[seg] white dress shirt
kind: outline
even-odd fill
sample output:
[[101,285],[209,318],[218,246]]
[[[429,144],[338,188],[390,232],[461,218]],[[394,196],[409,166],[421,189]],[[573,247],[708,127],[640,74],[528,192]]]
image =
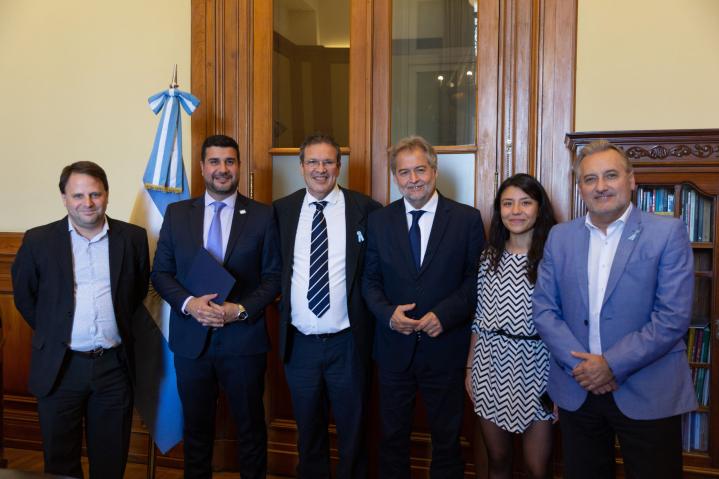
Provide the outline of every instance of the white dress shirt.
[[408,232],[411,227],[412,221],[412,217],[411,212],[417,210],[426,211],[420,218],[418,222],[421,236],[420,265],[422,264],[427,248],[428,242],[432,227],[438,203],[438,192],[435,190],[432,196],[426,204],[422,208],[416,209],[405,199],[404,200]]
[[591,354],[602,354],[602,350],[600,330],[600,315],[609,276],[618,245],[627,219],[632,210],[631,202],[625,212],[607,227],[606,234],[592,223],[588,213],[584,222],[590,233],[590,239],[588,255],[588,288],[589,310],[589,349]]
[[109,226],[106,219],[101,232],[91,239],[87,239],[77,232],[69,218],[68,220],[72,248],[75,300],[75,307],[70,342],[70,349],[78,351],[90,351],[97,348],[111,348],[121,343],[113,306],[109,262],[109,241],[108,236]]
[[323,200],[328,202],[323,211],[327,223],[328,245],[328,260],[330,295],[330,307],[320,319],[309,309],[307,297],[309,278],[312,220],[316,209],[311,203],[317,201],[308,191],[305,195],[301,209],[295,240],[291,284],[291,323],[303,334],[321,334],[337,332],[350,327],[347,305],[346,276],[346,227],[344,194],[337,185]]
[[[221,201],[227,205],[220,211],[220,216],[222,239],[222,258],[226,254],[229,237],[232,224],[237,196],[237,193],[235,193]],[[203,245],[206,249],[209,231],[215,211],[215,206],[211,206],[216,200],[210,196],[208,192],[205,192],[204,199],[205,206],[204,210],[203,229]],[[183,302],[182,309],[183,313],[189,314],[186,307],[192,296],[190,296]]]

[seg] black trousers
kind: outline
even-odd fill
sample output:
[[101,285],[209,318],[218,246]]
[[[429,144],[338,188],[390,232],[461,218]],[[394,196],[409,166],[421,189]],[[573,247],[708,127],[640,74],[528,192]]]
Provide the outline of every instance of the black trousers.
[[108,350],[100,357],[92,358],[71,352],[67,353],[58,381],[49,396],[38,398],[38,409],[43,445],[45,472],[60,475],[82,478],[81,455],[83,424],[85,429],[90,477],[94,479],[122,479],[128,454],[132,415],[133,395],[122,347]]
[[407,371],[397,372],[389,371],[380,367],[378,374],[380,389],[380,413],[382,437],[379,449],[379,477],[389,479],[408,479],[410,475],[410,439],[416,394],[420,392],[427,411],[427,417],[431,432],[432,450],[432,460],[430,468],[430,478],[435,479],[464,478],[464,468],[461,456],[460,438],[464,401],[464,369],[437,369],[431,358],[425,358],[421,355],[416,355]]
[[596,395],[590,393],[581,407],[575,411],[568,411],[560,408],[560,418],[565,478],[570,479],[606,479],[615,477],[615,437],[618,439],[624,463],[625,477],[629,479],[667,479],[682,478],[681,416],[675,416],[653,420],[639,420],[628,418],[617,407],[612,394]]
[[341,333],[330,337],[312,335],[306,336],[298,332],[294,334],[291,358],[285,366],[286,377],[291,394],[294,414],[297,423],[299,462],[297,471],[299,479],[331,479],[328,428],[330,404],[334,415],[338,440],[339,461],[336,477],[340,479],[361,479],[367,477],[367,454],[365,437],[367,382],[367,373],[359,362],[351,332],[347,330]]
[[266,477],[267,463],[267,435],[263,400],[266,354],[241,356],[237,354],[232,345],[222,343],[222,331],[212,331],[207,347],[199,358],[191,359],[175,355],[174,359],[179,393],[183,408],[184,471],[186,479],[209,479],[212,475],[212,455],[215,432],[216,407],[220,386],[226,392],[236,427],[241,479],[257,479]]

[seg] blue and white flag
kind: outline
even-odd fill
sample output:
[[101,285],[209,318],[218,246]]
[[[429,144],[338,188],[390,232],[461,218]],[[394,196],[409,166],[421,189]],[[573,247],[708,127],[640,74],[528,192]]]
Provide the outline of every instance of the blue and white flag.
[[[169,347],[169,324],[170,308],[151,286],[145,302],[146,311],[140,311],[134,323],[136,375],[135,405],[160,451],[165,453],[181,441],[183,427],[182,410],[177,388],[173,357]],[[148,101],[154,114],[162,113],[151,155],[142,180],[143,185],[138,195],[130,221],[146,228],[150,245],[150,253],[153,257],[166,208],[170,203],[190,198],[189,186],[183,162],[180,108],[190,116],[199,104],[199,100],[190,94],[174,88],[153,95]]]

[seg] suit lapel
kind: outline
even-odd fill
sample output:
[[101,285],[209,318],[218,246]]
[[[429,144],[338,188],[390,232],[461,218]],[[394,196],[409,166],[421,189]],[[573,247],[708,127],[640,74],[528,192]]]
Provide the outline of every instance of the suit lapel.
[[417,273],[413,257],[412,256],[407,223],[405,206],[402,198],[389,205],[392,207],[391,214],[391,227],[393,232],[392,236],[396,237],[399,244],[399,252],[403,257],[409,271]]
[[238,193],[236,199],[231,228],[226,250],[223,263],[226,263],[233,249],[236,244],[241,232],[244,227],[248,217],[247,212],[248,201],[247,198]]
[[438,201],[436,211],[431,230],[427,246],[420,270],[420,274],[424,271],[435,256],[445,232],[446,232],[451,213],[451,209],[449,205],[442,196],[438,194]]
[[283,220],[287,229],[287,234],[284,234],[282,238],[282,248],[284,253],[283,257],[286,258],[289,263],[287,266],[290,271],[293,266],[294,252],[297,230],[302,208],[303,207],[306,190],[303,189],[293,194],[291,199],[290,212]]
[[346,282],[347,296],[349,297],[357,271],[359,255],[359,239],[356,232],[361,231],[361,223],[363,216],[353,197],[341,188],[340,190],[344,196],[345,204],[346,250],[345,248],[346,262],[345,266],[346,270]]
[[117,230],[117,224],[108,218],[109,229],[108,230],[109,258],[111,288],[113,300],[113,304],[118,304],[116,298],[122,267],[124,251],[124,242],[122,241],[122,237]]
[[602,305],[604,305],[612,293],[617,284],[619,279],[623,273],[628,260],[632,253],[637,243],[637,237],[641,231],[641,223],[639,209],[633,208],[624,227],[612,264]]
[[579,285],[580,295],[584,306],[584,310],[588,310],[589,306],[588,293],[588,258],[590,238],[590,233],[584,221],[577,222],[577,233],[579,249],[578,261],[579,263],[574,270],[577,272],[577,284]]
[[190,218],[190,233],[197,248],[200,248],[204,246],[203,236],[204,230],[203,231],[204,221],[204,195],[199,196],[201,197],[196,198],[191,207],[189,212]]
[[[58,223],[58,227],[56,235],[56,240],[53,245],[54,249],[54,255],[58,262],[63,277],[72,279],[66,284],[74,285],[74,277],[73,260],[72,245],[69,228],[69,218],[67,217]],[[73,295],[73,304],[74,302],[74,293]]]

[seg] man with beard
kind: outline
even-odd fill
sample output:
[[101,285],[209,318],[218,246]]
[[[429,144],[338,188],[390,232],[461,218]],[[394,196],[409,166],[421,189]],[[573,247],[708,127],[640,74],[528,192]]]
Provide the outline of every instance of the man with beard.
[[480,211],[446,198],[436,190],[437,156],[433,147],[424,138],[413,136],[401,140],[391,149],[390,168],[402,198],[370,214],[368,222],[368,238],[362,289],[364,298],[376,319],[374,357],[377,361],[380,398],[379,403],[382,438],[379,448],[379,478],[410,478],[410,440],[415,399],[418,391],[422,394],[431,431],[432,451],[430,478],[464,478],[459,438],[464,404],[464,382],[466,354],[469,346],[471,320],[476,304],[476,286],[479,258],[484,245],[484,233]]
[[[266,353],[269,347],[263,310],[279,293],[281,267],[277,232],[271,209],[238,193],[239,151],[237,143],[225,135],[207,137],[202,147],[201,171],[207,189],[203,196],[170,205],[167,209],[158,242],[151,279],[157,291],[171,305],[170,346],[174,353],[178,387],[183,407],[185,478],[210,478],[218,384],[227,393],[237,431],[240,472],[242,479],[264,478],[266,474],[267,456],[263,400]],[[221,305],[213,301],[217,293],[194,297],[186,287],[197,279],[189,277],[194,258],[203,247],[237,280],[226,299]]]

